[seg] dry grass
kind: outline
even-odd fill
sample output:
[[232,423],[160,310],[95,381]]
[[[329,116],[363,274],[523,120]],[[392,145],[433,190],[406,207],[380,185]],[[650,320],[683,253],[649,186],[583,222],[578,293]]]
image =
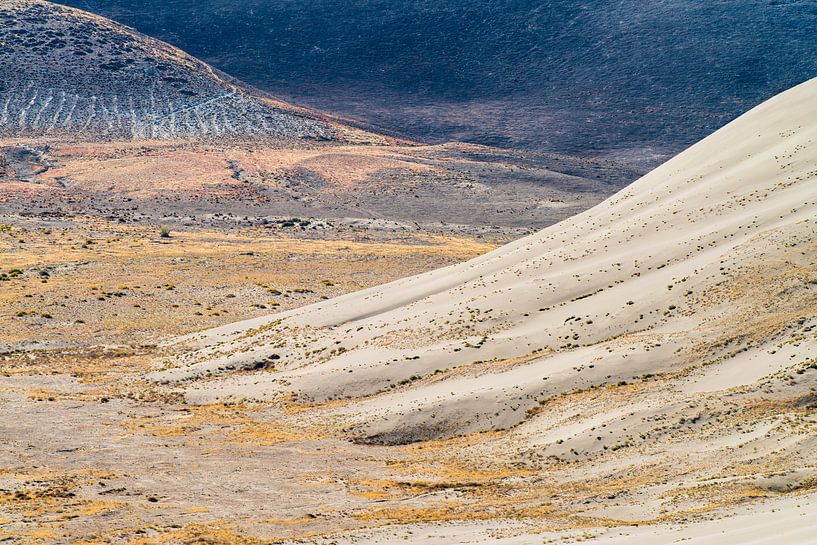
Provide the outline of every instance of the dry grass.
[[99,220],[79,219],[62,229],[12,228],[0,233],[0,272],[21,271],[20,275],[2,283],[0,294],[0,323],[0,343],[12,344],[21,340],[84,343],[90,335],[98,342],[154,343],[163,338],[291,308],[478,255],[493,246],[463,238],[417,235],[400,242],[308,239],[276,235],[250,229],[233,234],[204,231],[174,231],[170,241],[161,241],[156,227],[121,226]]

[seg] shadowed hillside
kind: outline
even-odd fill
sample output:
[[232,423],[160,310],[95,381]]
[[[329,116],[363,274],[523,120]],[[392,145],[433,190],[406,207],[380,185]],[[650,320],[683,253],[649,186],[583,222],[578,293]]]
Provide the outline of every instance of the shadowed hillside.
[[811,2],[771,0],[721,0],[716,2],[559,0],[544,3],[527,0],[480,1],[362,0],[271,1],[267,0],[62,0],[66,3],[101,13],[177,45],[234,76],[299,103],[350,116],[405,135],[431,141],[457,139],[485,144],[518,146],[573,153],[606,152],[648,166],[698,140],[752,106],[817,73],[817,41],[813,40],[817,9]]

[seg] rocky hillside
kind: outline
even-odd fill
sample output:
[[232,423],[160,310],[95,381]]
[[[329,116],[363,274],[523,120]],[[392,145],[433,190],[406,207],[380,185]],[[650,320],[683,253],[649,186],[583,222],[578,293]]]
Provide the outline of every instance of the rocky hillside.
[[170,46],[100,17],[40,0],[6,0],[0,7],[0,134],[9,136],[47,134],[90,135],[101,137],[145,138],[214,137],[330,138],[334,131],[328,124],[283,105],[258,99],[205,64]]

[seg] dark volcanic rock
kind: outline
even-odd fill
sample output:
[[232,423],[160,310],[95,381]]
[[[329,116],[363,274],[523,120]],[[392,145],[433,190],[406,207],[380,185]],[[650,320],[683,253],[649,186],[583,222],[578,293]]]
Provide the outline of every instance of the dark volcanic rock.
[[224,137],[331,138],[332,130],[328,124],[282,106],[274,106],[254,96],[205,64],[168,45],[97,16],[38,0],[5,0],[0,6],[0,133],[10,135],[60,134],[132,138]]

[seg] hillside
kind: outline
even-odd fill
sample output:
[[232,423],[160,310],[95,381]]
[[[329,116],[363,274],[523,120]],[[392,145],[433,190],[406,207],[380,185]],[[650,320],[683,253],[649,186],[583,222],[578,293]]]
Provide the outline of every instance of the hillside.
[[[770,358],[767,336],[792,334],[808,326],[817,291],[808,272],[814,261],[814,193],[813,140],[817,127],[803,119],[817,89],[815,80],[770,101],[592,209],[473,261],[297,311],[202,334],[203,343],[217,344],[217,358],[206,349],[180,361],[184,365],[163,375],[184,379],[230,367],[242,369],[275,352],[282,375],[265,375],[253,388],[241,386],[242,378],[221,384],[229,394],[254,397],[283,390],[296,392],[310,402],[387,393],[374,414],[417,397],[411,419],[401,409],[376,428],[406,434],[400,440],[414,440],[516,424],[539,399],[576,388],[688,368],[689,364],[718,361],[718,342],[742,346],[740,361],[751,367],[754,359],[763,355],[756,379],[790,367],[789,350],[779,350]],[[391,383],[457,368],[442,384],[457,383],[457,397],[439,399],[433,394],[439,387],[422,381],[396,393],[388,393]],[[489,380],[464,380],[464,368],[485,369],[471,360],[502,362],[512,369]],[[481,396],[500,396],[506,407],[493,416],[481,414],[476,392],[486,386]],[[548,367],[566,374],[543,385],[540,375]],[[444,416],[455,409],[478,415],[465,421]],[[424,415],[437,414],[434,429],[423,428]],[[571,366],[593,361],[597,365],[574,374]],[[335,345],[344,349],[332,357],[325,354]],[[281,377],[291,385],[281,389]]]
[[[817,242],[816,125],[808,115],[817,99],[816,79],[775,97],[592,209],[474,260],[278,315],[247,321],[183,338],[168,349],[182,352],[162,360],[150,378],[181,389],[192,403],[272,400],[340,426],[349,437],[367,444],[405,444],[483,432],[462,448],[462,457],[473,462],[500,457],[512,465],[548,471],[548,482],[573,482],[578,472],[601,491],[626,484],[626,492],[593,497],[593,513],[627,521],[658,517],[663,510],[710,509],[731,505],[748,495],[757,499],[777,492],[813,490],[817,480],[815,418],[817,383]],[[532,474],[527,486],[546,486]]]
[[691,145],[747,109],[817,74],[817,43],[813,38],[817,10],[807,2],[758,0],[706,2],[676,0],[644,1],[558,0],[545,3],[529,1],[318,0],[309,2],[250,0],[60,0],[65,3],[99,13],[166,40],[242,80],[296,102],[347,116],[414,138],[433,142],[453,140],[563,152],[608,154],[633,163],[653,165]]
[[100,17],[40,0],[7,0],[0,5],[0,132],[2,136],[64,135],[135,139],[209,137],[312,139],[329,139],[334,133],[332,126],[285,105],[258,99],[205,64],[172,47]]

